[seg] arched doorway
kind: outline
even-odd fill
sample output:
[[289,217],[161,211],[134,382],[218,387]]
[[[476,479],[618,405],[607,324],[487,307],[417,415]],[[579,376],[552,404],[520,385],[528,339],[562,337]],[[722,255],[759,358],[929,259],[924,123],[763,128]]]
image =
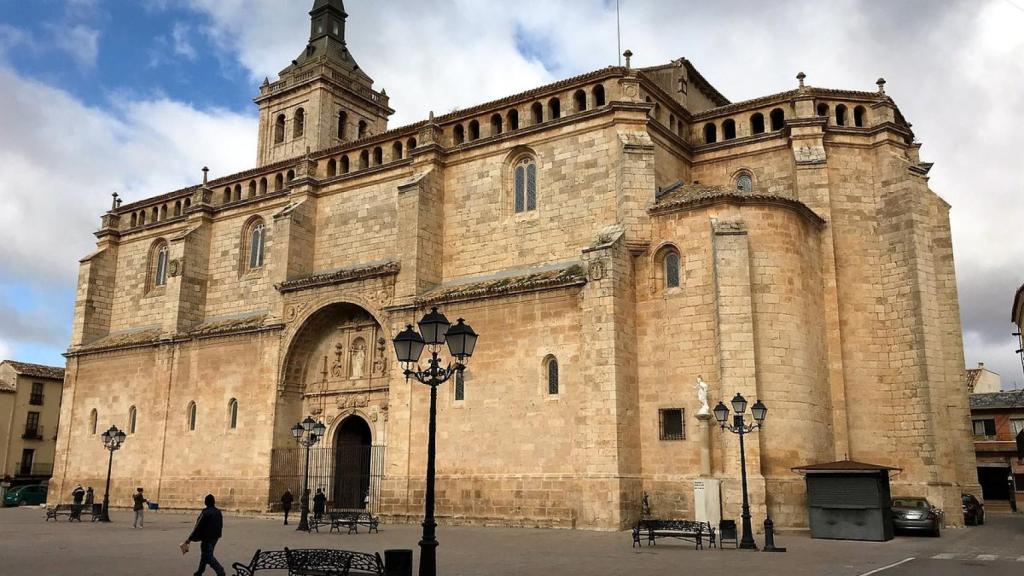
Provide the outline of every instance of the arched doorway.
[[349,416],[339,426],[335,435],[334,449],[335,471],[333,483],[333,500],[335,508],[348,509],[362,509],[367,507],[371,484],[372,442],[372,433],[366,421],[357,416]]

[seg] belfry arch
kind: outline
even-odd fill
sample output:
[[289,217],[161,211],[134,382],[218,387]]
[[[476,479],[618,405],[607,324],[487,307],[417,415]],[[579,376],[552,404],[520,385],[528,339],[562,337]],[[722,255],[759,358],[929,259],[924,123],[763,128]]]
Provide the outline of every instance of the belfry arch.
[[297,328],[283,339],[284,354],[279,374],[277,409],[275,419],[275,451],[272,476],[278,491],[288,486],[298,498],[301,492],[305,454],[290,435],[290,428],[308,416],[325,424],[328,433],[310,450],[309,487],[314,495],[317,489],[324,489],[330,508],[375,508],[383,469],[384,444],[388,405],[390,362],[387,336],[378,318],[363,306],[350,302],[331,302],[314,309],[307,315],[295,318]]

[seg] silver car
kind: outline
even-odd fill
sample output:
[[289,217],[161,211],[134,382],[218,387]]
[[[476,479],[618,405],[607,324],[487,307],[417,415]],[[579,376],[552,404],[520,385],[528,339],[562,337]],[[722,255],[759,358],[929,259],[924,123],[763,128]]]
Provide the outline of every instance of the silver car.
[[942,522],[942,512],[933,506],[924,497],[893,498],[891,507],[894,527],[897,531],[922,531],[936,537],[940,536],[940,530]]

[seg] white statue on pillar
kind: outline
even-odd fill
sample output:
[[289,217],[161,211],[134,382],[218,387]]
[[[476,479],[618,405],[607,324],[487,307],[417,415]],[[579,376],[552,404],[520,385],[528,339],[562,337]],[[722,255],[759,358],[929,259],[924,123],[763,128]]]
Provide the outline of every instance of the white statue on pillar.
[[710,414],[710,411],[707,399],[708,386],[701,376],[698,376],[695,387],[697,392],[698,400],[700,404],[700,407],[697,413],[698,416],[705,416]]

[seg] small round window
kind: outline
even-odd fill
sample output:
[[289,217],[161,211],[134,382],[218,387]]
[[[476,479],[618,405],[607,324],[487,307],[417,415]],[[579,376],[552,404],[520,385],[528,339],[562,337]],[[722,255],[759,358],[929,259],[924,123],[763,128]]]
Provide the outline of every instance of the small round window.
[[751,176],[747,174],[741,174],[736,181],[736,187],[738,191],[745,192],[752,192],[753,184]]

